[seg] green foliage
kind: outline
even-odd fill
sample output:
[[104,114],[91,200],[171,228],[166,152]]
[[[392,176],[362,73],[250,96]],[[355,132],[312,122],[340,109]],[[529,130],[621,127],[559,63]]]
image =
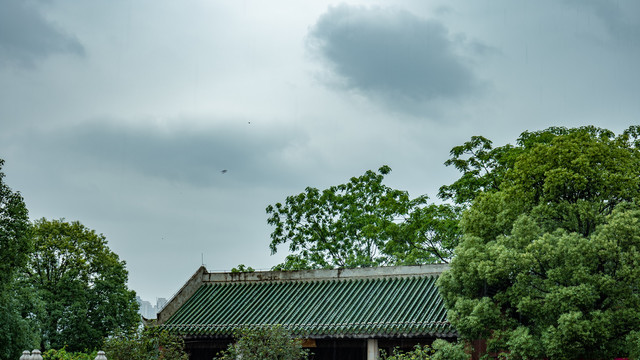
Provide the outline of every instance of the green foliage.
[[432,360],[469,360],[471,350],[466,347],[465,343],[461,341],[454,343],[452,343],[442,339],[437,339],[433,342],[432,346],[434,353],[432,356]]
[[90,353],[76,352],[67,352],[65,348],[57,350],[53,349],[46,351],[42,354],[43,360],[94,360],[97,355],[97,350]]
[[38,348],[40,340],[38,324],[33,318],[34,312],[40,311],[38,299],[29,291],[19,287],[17,283],[13,283],[6,289],[0,292],[0,359],[5,360],[9,360],[18,359],[23,350]]
[[106,357],[110,360],[155,360],[159,359],[174,360],[188,360],[188,355],[184,350],[184,342],[181,337],[172,334],[157,327],[145,327],[144,329],[131,333],[120,333],[105,340],[103,347]]
[[640,209],[637,204],[640,199],[640,150],[638,146],[638,127],[632,127],[617,137],[608,130],[585,127],[577,129],[552,128],[541,132],[522,134],[517,147],[509,147],[505,169],[487,172],[495,175],[497,187],[481,188],[470,183],[458,182],[451,187],[458,192],[476,190],[460,223],[464,236],[456,250],[451,269],[439,278],[439,287],[449,310],[449,319],[463,338],[470,340],[485,338],[490,352],[502,353],[504,357],[512,359],[550,358],[559,359],[588,359],[630,354],[634,331],[640,330],[640,296],[638,288],[640,281]]
[[0,158],[0,356],[1,360],[17,359],[25,348],[34,348],[38,342],[36,324],[32,318],[32,308],[29,295],[16,281],[16,275],[25,267],[32,245],[29,235],[29,226],[28,211],[20,194],[11,190],[4,182],[5,174],[1,171],[5,161]]
[[320,268],[346,268],[401,264],[417,264],[447,261],[458,240],[457,211],[448,205],[427,206],[427,196],[411,199],[406,191],[393,189],[383,184],[383,178],[392,170],[387,166],[383,166],[377,172],[369,171],[359,177],[352,177],[348,183],[329,187],[323,191],[309,187],[303,193],[287,197],[285,203],[277,203],[266,208],[269,224],[275,227],[271,235],[271,253],[276,253],[278,245],[288,244],[291,253],[284,262],[274,268],[282,270]]
[[139,323],[138,306],[135,300],[135,293],[127,288],[126,284],[128,275],[124,262],[119,260],[118,256],[109,249],[105,237],[77,222],[41,219],[35,222],[33,232],[35,247],[24,275],[23,283],[38,294],[44,305],[43,313],[35,315],[42,329],[42,348],[67,348],[71,351],[93,350],[100,346],[103,338],[112,334],[119,329],[132,329]]
[[391,355],[388,355],[381,349],[381,359],[384,360],[469,360],[470,356],[463,342],[451,343],[441,339],[436,339],[431,347],[427,346],[416,345],[413,350],[404,352],[396,348],[393,351]]
[[508,351],[513,358],[601,358],[611,354],[626,354],[624,340],[630,330],[640,329],[639,301],[637,285],[640,281],[640,253],[640,210],[636,209],[618,209],[589,237],[560,230],[531,237],[535,223],[526,215],[519,219],[511,236],[502,236],[485,244],[476,238],[465,238],[449,272],[442,275],[439,284],[450,311],[449,320],[466,339],[489,338],[489,348],[495,351]]
[[[581,171],[592,170],[581,175],[581,181],[575,184],[573,190],[584,190],[584,185],[599,176],[606,181],[608,174],[614,173],[625,165],[603,160],[610,156],[626,158],[623,149],[638,149],[640,142],[640,126],[632,126],[616,138],[610,130],[586,126],[578,128],[551,127],[541,131],[532,132],[524,131],[518,139],[515,146],[510,144],[501,147],[493,148],[491,141],[481,136],[475,136],[469,141],[450,150],[451,158],[444,163],[448,166],[453,166],[462,173],[461,177],[451,185],[441,186],[438,196],[444,199],[450,199],[459,204],[468,206],[481,194],[490,194],[503,189],[505,183],[521,180],[528,180],[528,185],[535,185],[537,193],[546,192],[546,196],[553,197],[558,191],[563,192],[560,179],[570,179],[572,175],[579,175]],[[545,179],[549,188],[545,190],[545,184],[541,182],[545,172],[555,166],[560,172]],[[523,163],[517,164],[523,154],[530,154],[538,152]],[[572,197],[580,196],[579,192],[566,191],[566,195]],[[597,174],[600,169],[606,170],[605,174]],[[591,193],[596,193],[598,188],[594,188]],[[537,176],[526,172],[537,172]],[[537,168],[542,162],[544,167]],[[533,176],[527,179],[528,174]],[[515,168],[520,169],[514,173]]]
[[558,227],[587,236],[594,231],[596,227],[613,209],[618,203],[633,201],[640,198],[640,156],[639,149],[628,145],[626,137],[614,138],[607,130],[594,134],[588,131],[579,131],[554,138],[549,145],[538,145],[519,157],[515,164],[514,169],[508,173],[509,186],[503,186],[504,191],[520,202],[525,209],[530,209],[532,216],[536,216],[545,231],[553,231]]
[[450,152],[451,158],[446,161],[445,165],[454,167],[462,173],[460,179],[450,185],[445,185],[440,188],[438,196],[443,199],[450,199],[459,204],[469,204],[481,193],[497,191],[502,183],[504,172],[512,166],[514,159],[520,151],[510,145],[493,149],[491,141],[481,136],[475,136],[461,146],[454,147]]
[[0,292],[13,281],[13,277],[20,269],[24,267],[29,253],[32,247],[28,234],[29,226],[28,212],[20,193],[12,191],[3,181],[5,174],[1,171],[5,160],[0,159]]
[[459,226],[460,208],[445,204],[430,204],[415,208],[402,223],[395,224],[389,228],[390,240],[384,244],[383,253],[388,255],[388,265],[410,265],[432,263],[447,263],[453,255],[453,250],[457,245],[461,236]]
[[627,336],[626,340],[628,353],[630,358],[634,360],[640,359],[640,331],[636,330],[630,332]]
[[255,272],[255,269],[249,266],[245,266],[244,264],[239,264],[238,266],[231,269],[231,272],[234,273],[251,272]]
[[240,330],[236,335],[236,343],[231,345],[216,359],[221,360],[234,360],[238,359],[249,360],[302,360],[307,359],[308,355],[306,350],[302,349],[301,343],[298,340],[292,339],[288,331],[281,326],[266,327],[246,329]]
[[391,355],[387,355],[384,351],[381,351],[381,359],[384,360],[431,360],[432,358],[433,350],[426,346],[416,345],[413,350],[405,352],[401,351],[396,348],[394,348]]

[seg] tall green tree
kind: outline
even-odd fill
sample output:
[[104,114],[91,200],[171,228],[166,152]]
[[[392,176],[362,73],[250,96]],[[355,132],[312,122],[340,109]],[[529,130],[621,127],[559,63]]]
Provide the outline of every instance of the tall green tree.
[[25,266],[32,247],[29,235],[29,225],[28,212],[22,197],[19,192],[14,191],[4,183],[5,174],[1,171],[5,161],[0,158],[0,359],[17,359],[24,348],[31,348],[37,340],[34,329],[34,322],[30,320],[30,305],[22,300],[29,296],[16,282],[16,276]]
[[40,219],[34,223],[32,234],[35,246],[25,273],[24,282],[36,290],[44,305],[44,313],[39,319],[42,325],[42,348],[59,348],[66,346],[69,351],[94,350],[102,344],[103,338],[119,331],[130,331],[139,324],[138,306],[135,300],[135,292],[127,288],[128,275],[124,262],[108,248],[106,238],[78,222]]
[[[640,273],[637,269],[640,261],[640,152],[637,127],[631,127],[618,137],[607,129],[584,127],[575,129],[553,128],[539,132],[522,134],[516,146],[502,146],[501,165],[485,173],[462,179],[445,189],[453,189],[452,194],[473,194],[465,198],[468,203],[460,224],[464,235],[451,264],[451,269],[439,278],[440,290],[449,309],[449,319],[465,340],[487,339],[490,351],[503,353],[514,359],[546,358],[569,359],[587,359],[630,354],[640,328]],[[478,187],[476,180],[492,173],[492,186]]]
[[0,291],[7,287],[11,282],[17,271],[25,266],[31,247],[31,243],[28,235],[29,225],[28,211],[22,197],[19,192],[12,191],[10,187],[4,183],[5,174],[1,171],[5,161],[0,158]]
[[344,268],[399,264],[414,264],[438,262],[449,259],[451,250],[457,243],[458,235],[456,222],[449,221],[457,216],[457,212],[448,205],[429,205],[427,195],[411,199],[407,192],[391,188],[383,184],[384,177],[392,170],[387,166],[382,166],[377,172],[369,171],[358,177],[351,178],[349,182],[320,190],[309,186],[303,193],[287,197],[284,203],[277,203],[266,208],[269,224],[275,227],[271,235],[271,253],[276,253],[279,245],[288,244],[291,253],[283,264],[275,268],[282,269],[329,268]]

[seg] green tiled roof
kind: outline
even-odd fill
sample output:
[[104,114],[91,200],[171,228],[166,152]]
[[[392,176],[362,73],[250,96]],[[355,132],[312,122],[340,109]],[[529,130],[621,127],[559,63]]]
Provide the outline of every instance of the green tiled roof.
[[455,332],[446,319],[446,310],[435,286],[437,275],[432,273],[423,275],[343,278],[314,280],[243,281],[205,282],[161,325],[173,332],[188,336],[231,337],[236,329],[248,327],[282,325],[294,335],[308,338],[377,336],[381,337],[424,336],[454,336]]

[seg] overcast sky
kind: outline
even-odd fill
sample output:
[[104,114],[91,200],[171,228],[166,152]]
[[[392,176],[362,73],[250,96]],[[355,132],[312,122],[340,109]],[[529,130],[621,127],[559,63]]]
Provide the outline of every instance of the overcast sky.
[[31,218],[77,220],[107,237],[111,249],[127,262],[130,287],[149,300],[173,295],[203,261],[210,270],[228,270],[240,263],[265,270],[283,260],[286,249],[270,257],[266,206],[303,191],[306,186],[325,188],[386,164],[392,168],[387,185],[434,199],[440,185],[451,183],[458,173],[443,165],[451,148],[478,134],[490,138],[497,146],[513,142],[522,131],[557,126],[595,125],[619,132],[640,121],[640,3],[636,0],[465,0],[322,1],[276,0],[119,0],[97,1],[57,0],[0,0],[0,158],[5,159],[5,182],[24,196]]

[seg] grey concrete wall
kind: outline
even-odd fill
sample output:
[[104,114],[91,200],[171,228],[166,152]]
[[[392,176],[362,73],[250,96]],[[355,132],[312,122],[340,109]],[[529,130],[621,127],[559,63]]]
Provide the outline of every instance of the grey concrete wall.
[[157,315],[157,323],[161,324],[168,319],[192,296],[203,283],[203,279],[208,273],[207,269],[202,265],[182,287],[168,302],[164,307]]

